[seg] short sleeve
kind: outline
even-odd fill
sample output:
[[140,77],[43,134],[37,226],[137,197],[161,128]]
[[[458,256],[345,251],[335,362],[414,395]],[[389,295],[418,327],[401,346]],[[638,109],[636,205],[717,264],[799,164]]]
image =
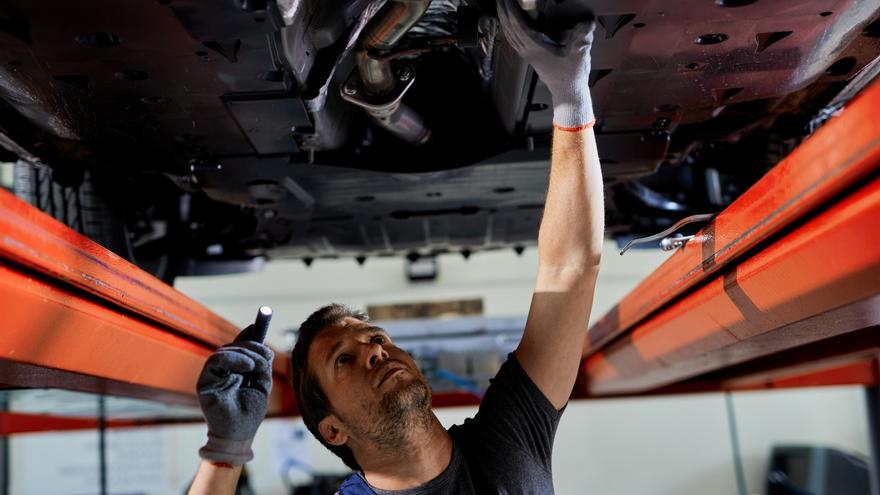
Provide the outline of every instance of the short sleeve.
[[471,426],[504,440],[523,450],[549,470],[553,443],[558,423],[562,413],[555,408],[523,369],[514,354],[510,353],[495,378],[491,381]]

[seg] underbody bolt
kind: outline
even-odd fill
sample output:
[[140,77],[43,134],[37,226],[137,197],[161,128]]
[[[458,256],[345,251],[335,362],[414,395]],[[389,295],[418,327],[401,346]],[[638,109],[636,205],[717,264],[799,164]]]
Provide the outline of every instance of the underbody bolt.
[[406,82],[407,82],[412,79],[413,75],[413,73],[411,69],[407,67],[402,67],[398,72],[398,77],[401,81]]
[[343,90],[345,94],[351,96],[357,94],[358,91],[357,88],[353,82],[348,82],[344,85]]

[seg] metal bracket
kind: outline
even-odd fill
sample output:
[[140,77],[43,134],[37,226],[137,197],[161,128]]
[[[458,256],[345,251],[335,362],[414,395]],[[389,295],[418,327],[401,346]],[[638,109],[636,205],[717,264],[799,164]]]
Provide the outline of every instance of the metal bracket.
[[396,83],[391,94],[379,96],[370,95],[365,89],[358,71],[354,71],[340,89],[340,94],[344,100],[355,105],[363,108],[374,118],[375,122],[399,138],[413,145],[421,145],[428,141],[431,135],[430,129],[425,124],[421,116],[402,102],[403,97],[412,86],[415,80],[415,71],[413,67],[407,64],[399,63],[394,69]]
[[395,70],[397,82],[394,92],[390,95],[383,96],[381,100],[373,99],[363,87],[358,72],[354,71],[339,90],[343,99],[355,105],[360,107],[377,116],[389,115],[395,112],[400,105],[402,99],[415,81],[415,71],[413,67],[407,64],[400,64]]
[[677,249],[681,247],[694,237],[693,235],[687,236],[677,233],[665,238],[660,241],[660,246],[663,251],[671,251]]
[[665,230],[657,234],[645,237],[635,238],[629,241],[620,252],[621,256],[634,245],[652,242],[660,240],[660,247],[665,251],[673,250],[684,246],[693,236],[684,236],[680,234],[670,235],[687,224],[707,222],[715,218],[717,214],[706,214],[694,215],[684,218]]

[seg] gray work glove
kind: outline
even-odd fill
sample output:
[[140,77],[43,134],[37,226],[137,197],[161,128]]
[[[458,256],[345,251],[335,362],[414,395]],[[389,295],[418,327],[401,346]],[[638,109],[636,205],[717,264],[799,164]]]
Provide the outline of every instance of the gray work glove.
[[517,0],[497,0],[497,9],[502,31],[506,39],[521,57],[531,65],[550,91],[554,107],[553,124],[564,129],[580,129],[592,124],[595,120],[588,84],[591,67],[590,52],[595,24],[593,21],[577,24],[572,30],[565,44],[561,45],[531,27],[532,22],[518,4]]
[[266,414],[272,383],[272,361],[275,354],[269,347],[253,340],[253,324],[242,331],[231,344],[221,347],[208,358],[197,383],[199,401],[208,426],[208,442],[198,452],[203,459],[230,464],[234,466],[242,465],[254,458],[251,445],[258,428]]

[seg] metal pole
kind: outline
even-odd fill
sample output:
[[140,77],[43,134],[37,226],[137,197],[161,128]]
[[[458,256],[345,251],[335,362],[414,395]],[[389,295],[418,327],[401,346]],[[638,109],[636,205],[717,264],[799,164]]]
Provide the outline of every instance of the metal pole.
[[880,386],[876,386],[865,387],[865,394],[867,410],[867,421],[870,453],[869,470],[871,490],[870,491],[871,495],[880,495]]
[[98,418],[99,474],[100,495],[107,495],[107,481],[106,433],[106,405],[104,395],[98,396]]
[[740,495],[747,495],[747,490],[746,486],[744,468],[742,462],[741,453],[739,444],[737,426],[731,392],[725,392],[725,397],[731,442],[735,473],[737,482],[737,493]]
[[[11,482],[10,475],[10,459],[9,436],[0,436],[0,495],[9,495]],[[0,412],[5,412],[9,410],[9,405],[8,400],[4,397],[0,397]]]

